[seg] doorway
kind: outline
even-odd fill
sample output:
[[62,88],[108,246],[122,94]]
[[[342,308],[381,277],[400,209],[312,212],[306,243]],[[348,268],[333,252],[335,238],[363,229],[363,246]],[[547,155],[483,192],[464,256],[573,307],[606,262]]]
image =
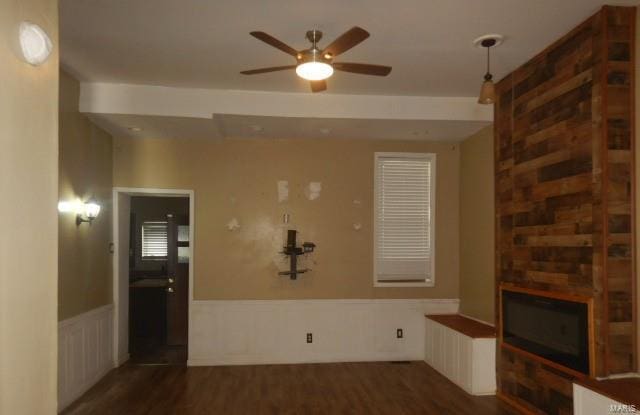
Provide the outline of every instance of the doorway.
[[114,301],[116,311],[114,315],[114,361],[118,366],[129,360],[133,364],[170,365],[186,365],[188,352],[190,304],[193,298],[193,243],[194,203],[192,191],[154,189],[143,189],[115,188],[114,193]]

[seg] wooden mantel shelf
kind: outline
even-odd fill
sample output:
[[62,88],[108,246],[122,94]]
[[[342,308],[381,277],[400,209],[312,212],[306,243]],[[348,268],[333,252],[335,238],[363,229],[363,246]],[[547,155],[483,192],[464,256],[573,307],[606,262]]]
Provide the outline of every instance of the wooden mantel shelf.
[[449,314],[445,315],[425,315],[425,317],[472,338],[496,338],[496,329],[490,325],[484,324],[466,317],[456,314]]

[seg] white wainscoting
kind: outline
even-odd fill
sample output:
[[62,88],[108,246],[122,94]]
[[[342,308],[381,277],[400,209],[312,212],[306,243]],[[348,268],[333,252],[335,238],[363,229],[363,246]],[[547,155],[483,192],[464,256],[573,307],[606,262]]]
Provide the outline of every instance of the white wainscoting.
[[59,322],[58,375],[58,411],[62,410],[80,396],[98,381],[113,367],[113,305],[108,305],[90,311],[66,320]]
[[474,395],[493,395],[496,391],[495,355],[496,345],[496,338],[472,338],[430,319],[425,319],[425,362],[440,372],[467,392]]
[[[188,365],[192,366],[213,365],[290,363],[357,361],[424,360],[424,347],[425,337],[424,314],[446,314],[458,312],[459,299],[340,299],[336,300],[279,300],[195,301],[191,303],[191,321]],[[313,344],[306,343],[306,333],[313,333]],[[396,335],[398,327],[403,329],[403,338],[399,339]]]

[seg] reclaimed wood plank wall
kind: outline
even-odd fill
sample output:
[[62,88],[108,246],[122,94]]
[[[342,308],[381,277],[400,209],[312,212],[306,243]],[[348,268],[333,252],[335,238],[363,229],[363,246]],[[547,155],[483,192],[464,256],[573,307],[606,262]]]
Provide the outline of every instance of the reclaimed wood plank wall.
[[[595,357],[595,375],[600,376],[634,371],[636,367],[634,291],[634,148],[634,64],[635,8],[606,7],[498,83],[495,110],[496,251],[496,281],[503,284],[587,296],[594,299]],[[572,377],[567,373],[498,346],[498,393],[535,413],[572,414]]]

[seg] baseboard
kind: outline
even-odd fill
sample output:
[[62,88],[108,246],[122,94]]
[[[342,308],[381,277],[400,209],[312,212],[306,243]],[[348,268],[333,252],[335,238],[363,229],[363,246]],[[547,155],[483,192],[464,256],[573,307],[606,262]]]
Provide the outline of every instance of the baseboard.
[[109,304],[60,322],[58,326],[59,335],[58,362],[58,411],[61,411],[78,398],[96,383],[113,368],[113,356],[112,352],[113,338],[113,305]]
[[126,363],[130,358],[130,354],[128,353],[122,356],[119,356],[117,364],[117,367],[119,367]]
[[[277,364],[405,360],[424,360],[424,314],[445,314],[458,312],[458,299],[337,299],[333,300],[277,300],[197,301],[191,302],[191,318],[188,366],[224,365]],[[306,343],[306,333],[313,333],[313,343]],[[397,338],[397,329],[403,329],[403,338]]]

